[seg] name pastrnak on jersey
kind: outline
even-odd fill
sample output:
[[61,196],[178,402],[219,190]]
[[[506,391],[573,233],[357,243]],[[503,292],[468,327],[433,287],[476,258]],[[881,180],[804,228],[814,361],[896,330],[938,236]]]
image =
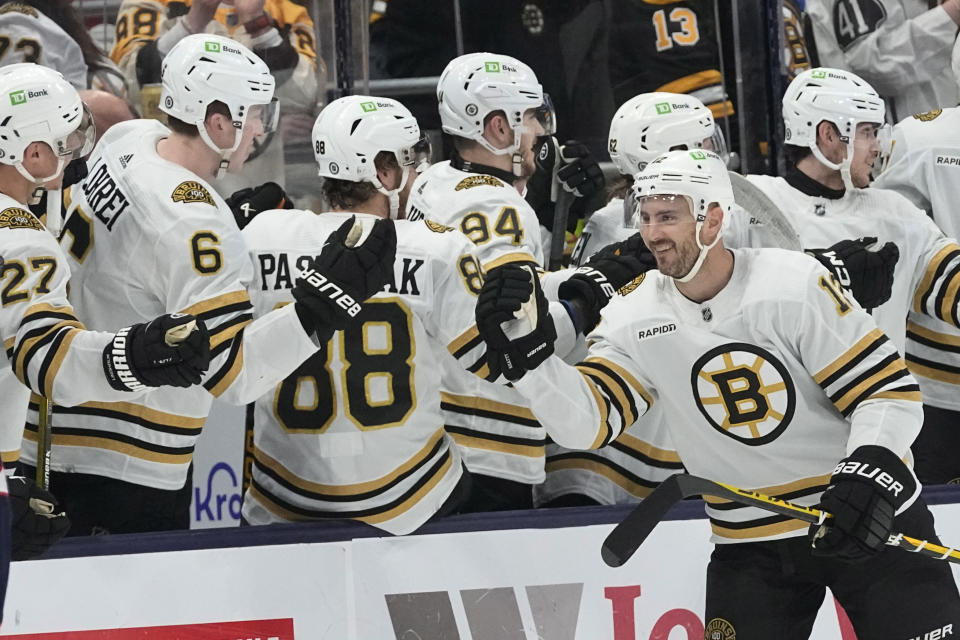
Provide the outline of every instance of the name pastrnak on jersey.
[[944,398],[956,407],[960,381],[953,356],[960,348],[960,340],[941,329],[944,324],[959,328],[958,307],[960,299],[960,247],[954,239],[945,236],[933,221],[901,195],[890,190],[871,187],[834,199],[807,195],[789,185],[784,179],[765,176],[749,176],[778,206],[799,233],[804,248],[826,248],[842,239],[875,236],[880,244],[893,241],[899,250],[890,300],[871,312],[877,323],[903,354],[908,341],[911,346],[907,360],[914,374],[919,376],[925,392],[929,390],[942,406]]
[[[202,178],[156,154],[156,144],[170,132],[155,120],[135,120],[114,125],[98,143],[88,161],[90,175],[72,188],[61,244],[72,270],[70,301],[89,328],[112,329],[150,320],[165,313],[189,313],[203,319],[210,333],[211,363],[201,385],[185,388],[159,387],[127,402],[89,402],[77,407],[58,407],[53,416],[53,470],[100,475],[160,489],[177,489],[183,486],[195,444],[215,396],[237,405],[252,401],[281,379],[318,348],[305,333],[292,308],[251,323],[252,308],[246,288],[253,276],[253,268],[229,208]],[[25,435],[24,460],[35,461],[36,419],[31,415]]]
[[[448,161],[433,165],[418,177],[412,188],[407,210],[408,219],[424,218],[458,229],[476,245],[475,251],[485,272],[499,265],[511,262],[542,263],[544,258],[539,223],[532,209],[512,185],[494,176],[464,172],[455,168]],[[543,481],[545,432],[528,408],[525,399],[511,387],[484,382],[456,367],[450,367],[443,379],[443,407],[447,429],[461,447],[467,467],[471,472],[508,478],[515,481],[535,484]]]
[[[828,273],[809,256],[779,249],[735,249],[732,280],[711,300],[697,304],[680,294],[673,279],[652,270],[634,291],[613,300],[604,310],[587,357],[574,368],[553,357],[514,384],[528,397],[536,417],[551,427],[551,437],[568,447],[597,448],[614,440],[629,426],[642,427],[650,407],[661,403],[671,437],[686,468],[695,475],[791,499],[801,505],[816,505],[837,462],[862,444],[878,444],[903,457],[919,430],[922,417],[919,389],[893,345],[864,311],[846,299]],[[741,542],[804,535],[808,524],[760,510],[711,499],[707,506],[715,542]]]
[[[956,204],[960,191],[960,108],[952,107],[916,114],[895,125],[890,162],[872,187],[894,190],[928,213],[947,236],[956,239],[960,234],[960,217],[956,213]],[[946,322],[911,309],[907,323],[906,359],[909,367],[920,383],[925,404],[953,410],[960,409],[960,331],[955,322]],[[949,288],[942,290],[941,306],[946,299]]]
[[75,405],[87,399],[108,400],[126,399],[135,395],[118,391],[109,386],[102,368],[102,351],[112,338],[112,333],[87,332],[67,300],[67,288],[71,268],[53,237],[25,206],[0,193],[0,255],[3,259],[0,274],[0,337],[3,341],[3,354],[0,359],[0,453],[5,466],[12,466],[18,459],[30,392],[39,393],[64,405]]
[[[414,531],[438,511],[463,474],[459,451],[444,429],[440,395],[442,361],[451,360],[456,365],[489,377],[484,346],[474,323],[475,298],[482,282],[472,244],[459,233],[436,223],[400,221],[395,224],[398,238],[394,283],[365,303],[354,324],[335,334],[326,346],[255,403],[252,481],[243,502],[243,515],[251,524],[336,518],[361,520],[396,535]],[[242,232],[258,271],[249,291],[258,313],[292,301],[291,287],[302,265],[351,214],[277,211],[261,214]],[[368,229],[376,218],[359,213],[358,217]]]

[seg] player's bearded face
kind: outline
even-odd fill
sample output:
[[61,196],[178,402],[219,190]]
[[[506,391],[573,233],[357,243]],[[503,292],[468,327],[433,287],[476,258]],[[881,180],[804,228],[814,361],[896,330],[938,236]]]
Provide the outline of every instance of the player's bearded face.
[[671,277],[680,278],[686,275],[696,262],[699,252],[695,237],[696,225],[687,198],[683,196],[664,195],[646,197],[641,200],[638,221],[642,237],[646,245],[653,253],[660,272]]
[[538,137],[544,134],[544,129],[536,117],[536,113],[534,109],[529,109],[524,113],[523,132],[521,135],[520,147],[519,151],[522,158],[522,177],[529,177],[533,175],[536,169],[535,158],[535,147]]

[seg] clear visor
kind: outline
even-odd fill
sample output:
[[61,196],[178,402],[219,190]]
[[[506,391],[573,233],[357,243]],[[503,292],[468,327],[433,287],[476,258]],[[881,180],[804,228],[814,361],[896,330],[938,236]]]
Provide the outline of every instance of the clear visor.
[[885,123],[876,131],[876,142],[879,149],[879,154],[874,162],[873,169],[871,173],[875,180],[887,167],[891,159],[894,146],[893,128]]
[[85,103],[79,126],[67,135],[53,141],[55,146],[54,151],[59,157],[71,160],[85,156],[92,151],[96,135],[96,129],[92,115]]
[[549,94],[544,93],[544,103],[534,109],[534,116],[544,131],[543,135],[554,135],[556,132],[556,127],[557,117],[555,108]]
[[715,131],[710,137],[706,138],[702,141],[702,148],[712,151],[719,156],[725,165],[729,165],[729,153],[722,130],[718,127],[715,127]]
[[413,146],[400,150],[396,155],[401,166],[411,166],[420,174],[429,167],[432,159],[432,145],[428,136],[424,133],[419,140]]
[[634,217],[634,224],[637,229],[643,229],[655,226],[674,226],[679,224],[696,222],[693,216],[693,202],[691,197],[678,194],[654,194],[640,197],[636,199],[636,207]]
[[248,125],[253,120],[259,121],[263,127],[263,135],[271,134],[277,130],[279,118],[279,101],[275,96],[270,103],[251,106],[249,112],[247,120]]

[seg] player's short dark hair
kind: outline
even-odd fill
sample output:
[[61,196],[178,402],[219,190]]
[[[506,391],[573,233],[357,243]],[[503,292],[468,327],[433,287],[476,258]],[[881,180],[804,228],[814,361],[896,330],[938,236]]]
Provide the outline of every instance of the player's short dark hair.
[[[328,177],[324,179],[322,187],[322,194],[327,203],[331,208],[339,210],[350,210],[373,197],[377,192],[377,188],[370,182],[357,182],[338,179]],[[380,151],[375,158],[375,166],[379,169],[399,167],[396,157],[392,152]]]
[[786,144],[785,149],[789,163],[795,166],[802,160],[811,155],[812,151],[809,147]]
[[[168,126],[174,133],[189,137],[195,137],[199,136],[199,131],[197,127],[172,116],[167,116]],[[213,114],[220,114],[232,119],[229,108],[224,102],[218,101],[213,101],[207,106],[205,118],[209,118]]]
[[634,181],[633,175],[619,175],[610,185],[607,190],[607,195],[608,201],[615,198],[626,199],[630,192]]

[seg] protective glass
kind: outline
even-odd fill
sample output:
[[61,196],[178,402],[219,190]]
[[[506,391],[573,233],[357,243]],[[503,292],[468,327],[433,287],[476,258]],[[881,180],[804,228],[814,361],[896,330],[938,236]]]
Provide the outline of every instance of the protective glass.
[[729,153],[722,130],[716,126],[713,135],[703,140],[702,144],[702,148],[713,151],[721,158],[725,165],[729,165]]
[[432,145],[428,136],[424,133],[419,140],[413,146],[400,150],[397,154],[397,159],[401,166],[412,166],[419,173],[424,171],[429,167],[432,160]]
[[556,127],[557,117],[555,108],[549,94],[543,93],[544,101],[539,107],[534,109],[534,114],[536,119],[544,131],[543,135],[554,135],[556,132]]
[[879,155],[873,164],[872,176],[875,180],[887,167],[891,158],[894,146],[893,128],[885,123],[884,125],[878,128],[876,138],[879,149]]
[[[637,199],[634,217],[635,228],[642,230],[656,226],[665,226],[670,227],[682,224],[695,222],[693,215],[693,202],[691,197],[678,194],[655,194],[641,197]],[[647,203],[655,203],[657,204],[644,210]],[[686,208],[680,205],[686,203]]]
[[53,140],[54,150],[57,156],[70,160],[85,156],[92,151],[96,137],[96,129],[92,114],[84,103],[80,124],[75,130],[60,138]]

